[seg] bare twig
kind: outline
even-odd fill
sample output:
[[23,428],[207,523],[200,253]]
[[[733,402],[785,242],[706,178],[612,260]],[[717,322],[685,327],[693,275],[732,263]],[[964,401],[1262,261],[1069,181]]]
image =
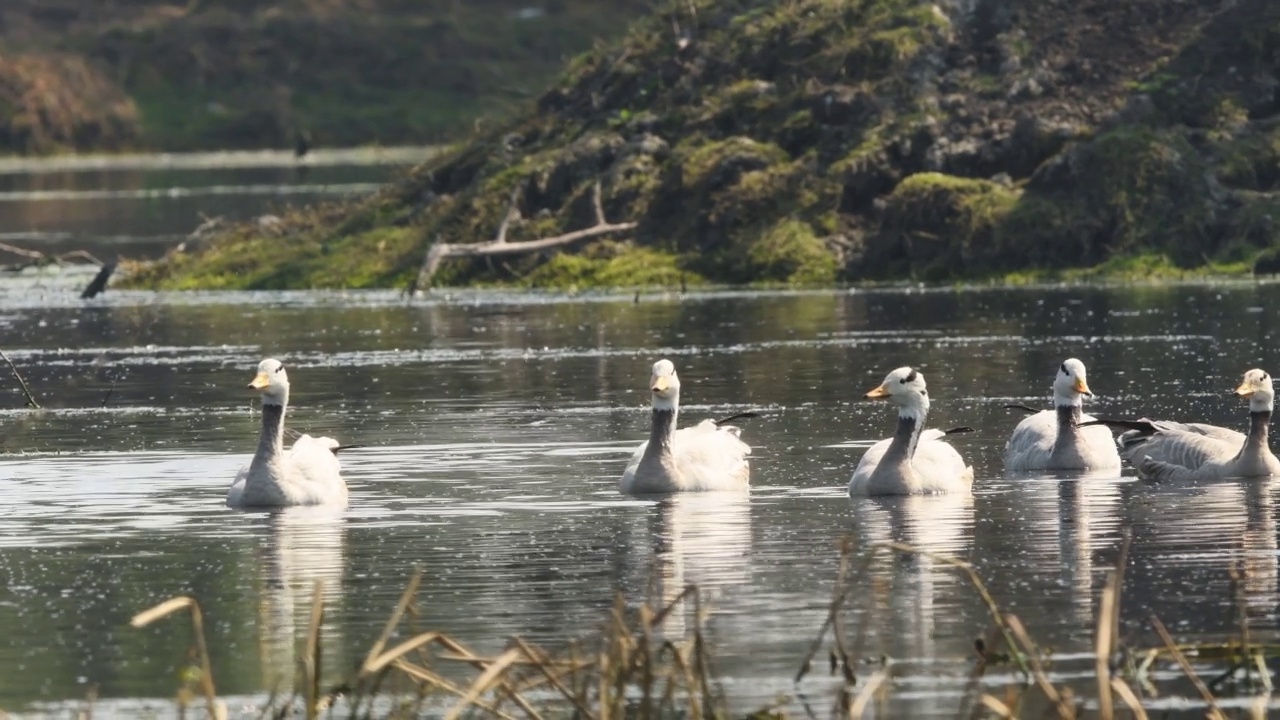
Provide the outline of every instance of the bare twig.
[[26,398],[28,406],[34,409],[41,409],[41,405],[36,401],[30,389],[14,364],[2,349],[0,352],[0,358],[8,365],[19,384]]
[[604,217],[600,201],[600,186],[598,182],[595,187],[595,198],[597,222],[594,226],[550,237],[518,242],[509,242],[504,238],[508,220],[504,220],[497,240],[481,243],[443,243],[438,241],[432,244],[425,257],[417,277],[411,286],[415,290],[428,286],[444,260],[455,257],[488,257],[528,253],[567,245],[581,240],[636,229],[638,222],[608,223]]
[[141,628],[167,616],[184,609],[189,610],[201,665],[201,684],[206,697],[209,716],[212,720],[216,720],[223,716],[218,707],[210,660],[204,634],[202,614],[199,604],[193,597],[178,596],[135,615],[129,623],[133,628]]
[[519,187],[518,185],[512,189],[507,210],[501,223],[494,241],[497,244],[505,243],[509,227],[517,212],[517,203],[519,195]]
[[1183,672],[1197,690],[1210,709],[1208,716],[1213,720],[1226,720],[1212,693],[1191,666],[1185,655],[1178,647],[1165,626],[1156,616],[1152,614],[1151,619],[1153,625],[1168,649]]

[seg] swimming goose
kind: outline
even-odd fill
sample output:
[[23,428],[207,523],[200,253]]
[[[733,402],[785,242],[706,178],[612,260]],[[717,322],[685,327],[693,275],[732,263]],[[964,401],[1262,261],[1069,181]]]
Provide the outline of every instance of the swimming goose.
[[946,433],[938,429],[923,430],[930,404],[924,376],[910,367],[901,367],[891,372],[880,386],[866,393],[866,397],[874,399],[888,399],[898,407],[898,425],[894,437],[877,442],[863,455],[849,483],[849,494],[853,496],[970,492],[974,472],[954,448],[942,440]]
[[650,383],[652,403],[652,425],[650,438],[635,451],[619,482],[619,491],[629,494],[648,494],[687,491],[707,491],[745,489],[749,483],[749,464],[746,458],[751,448],[739,438],[740,429],[708,419],[694,426],[676,430],[680,384],[674,364],[663,358],[653,365]]
[[305,505],[328,505],[345,507],[348,500],[348,490],[341,476],[336,453],[343,447],[331,438],[302,435],[296,439],[286,455],[283,448],[284,417],[289,395],[289,384],[284,365],[277,360],[268,357],[260,363],[256,377],[248,387],[261,391],[263,427],[258,448],[249,465],[239,472],[227,496],[227,506],[234,508],[279,507]]
[[1006,446],[1004,461],[1006,469],[1016,471],[1039,470],[1086,470],[1119,469],[1120,457],[1110,432],[1102,427],[1080,427],[1081,422],[1095,420],[1082,412],[1082,400],[1085,395],[1093,396],[1087,384],[1085,365],[1073,357],[1061,364],[1053,385],[1055,409],[1041,411],[1023,419],[1016,427]]
[[[1271,376],[1256,368],[1245,374],[1234,394],[1249,399],[1249,434],[1240,441],[1225,439],[1227,433],[1204,434],[1204,428],[1180,429],[1176,423],[1151,423],[1155,433],[1139,445],[1147,449],[1138,463],[1138,474],[1150,480],[1220,480],[1228,478],[1262,478],[1268,475],[1280,475],[1280,463],[1267,445],[1267,431],[1271,421],[1271,411],[1275,409],[1275,391],[1271,383]],[[1146,428],[1131,430],[1142,434]]]

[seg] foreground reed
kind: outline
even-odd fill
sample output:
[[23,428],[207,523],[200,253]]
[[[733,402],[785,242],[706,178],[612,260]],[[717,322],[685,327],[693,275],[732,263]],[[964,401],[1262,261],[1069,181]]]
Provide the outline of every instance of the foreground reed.
[[[314,589],[306,645],[294,689],[288,697],[270,696],[257,717],[307,717],[394,718],[488,716],[504,719],[572,716],[577,720],[657,718],[716,719],[731,717],[729,703],[715,679],[705,631],[706,611],[693,585],[665,604],[646,603],[632,612],[619,596],[592,646],[573,642],[556,654],[516,637],[496,656],[482,656],[444,633],[417,631],[416,597],[421,576],[414,575],[359,667],[346,682],[326,689],[321,684],[321,640],[324,612],[320,583]],[[875,563],[901,554],[926,557],[961,572],[985,606],[991,622],[975,643],[976,660],[956,660],[968,666],[968,684],[956,707],[955,718],[1146,718],[1152,701],[1160,698],[1155,668],[1174,664],[1197,696],[1203,718],[1265,717],[1271,688],[1268,660],[1280,657],[1280,647],[1256,642],[1249,626],[1240,579],[1244,570],[1232,569],[1236,635],[1221,642],[1180,646],[1157,617],[1150,617],[1150,629],[1161,642],[1150,647],[1130,647],[1121,642],[1120,621],[1128,536],[1114,566],[1109,568],[1094,614],[1094,648],[1090,683],[1080,683],[1081,672],[1054,674],[1061,661],[1039,645],[1017,615],[1004,611],[972,566],[960,559],[893,542],[877,543],[858,553],[849,539],[842,543],[837,579],[825,619],[795,676],[798,702],[812,719],[818,717],[799,688],[825,644],[835,682],[829,717],[897,717],[891,703],[895,676],[913,661],[862,657],[860,644],[877,620],[875,609],[852,607],[872,583]],[[175,613],[188,612],[193,627],[197,665],[179,702],[183,710],[200,708],[211,718],[226,718],[227,707],[217,698],[198,602],[179,596],[134,616],[132,626],[143,627]],[[694,621],[671,638],[665,623],[673,613],[692,610]],[[1224,708],[1215,689],[1229,688],[1232,707]],[[754,718],[783,716],[777,707],[754,712]],[[856,615],[852,643],[845,615]],[[403,627],[405,639],[391,644]]]
[[[327,690],[321,689],[321,636],[324,611],[320,582],[314,589],[306,648],[299,671],[301,681],[288,698],[270,697],[260,711],[259,718],[301,715],[311,720],[322,714],[356,718],[410,718],[442,715],[448,720],[476,712],[506,720],[521,716],[541,720],[545,713],[566,714],[587,720],[629,717],[680,717],[695,720],[726,717],[726,703],[712,676],[710,658],[704,636],[705,613],[695,586],[686,587],[676,598],[659,607],[647,603],[632,613],[620,596],[612,608],[597,646],[588,648],[575,643],[557,655],[517,637],[498,656],[484,657],[442,632],[418,632],[388,648],[402,621],[418,617],[412,608],[421,578],[415,574],[353,678]],[[194,674],[209,718],[226,718],[228,709],[216,696],[199,604],[194,599],[179,596],[134,616],[130,624],[139,628],[184,610],[190,613],[199,665]],[[665,637],[664,621],[690,604],[695,618],[690,628],[674,639]],[[460,664],[473,672],[468,683],[454,682],[442,668]],[[193,694],[184,691],[178,697],[184,711]],[[532,692],[539,694],[536,703],[525,697]]]

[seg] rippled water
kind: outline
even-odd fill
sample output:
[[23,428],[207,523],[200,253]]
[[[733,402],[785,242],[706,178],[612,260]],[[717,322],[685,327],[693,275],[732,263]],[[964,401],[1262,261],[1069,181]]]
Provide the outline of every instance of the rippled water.
[[[300,163],[291,152],[253,151],[134,155],[94,155],[36,159],[0,157],[0,243],[52,254],[82,249],[104,259],[118,253],[134,259],[158,256],[200,225],[204,218],[221,217],[228,221],[238,221],[311,203],[370,193],[406,166],[422,161],[433,152],[430,148],[396,147],[384,148],[315,150]],[[14,257],[0,251],[0,262],[11,262]]]
[[[825,716],[833,687],[824,665],[798,686],[790,682],[831,601],[840,539],[895,540],[966,559],[1041,644],[1059,653],[1058,678],[1092,694],[1092,608],[1125,531],[1132,535],[1121,632],[1135,646],[1157,644],[1148,619],[1154,612],[1183,640],[1219,637],[1233,627],[1229,566],[1243,561],[1248,611],[1257,637],[1271,638],[1277,622],[1277,513],[1272,482],[1153,488],[1119,476],[1004,475],[1002,444],[1018,419],[1002,403],[1045,404],[1056,366],[1069,355],[1087,362],[1095,412],[1171,416],[1242,426],[1246,410],[1229,392],[1245,368],[1279,368],[1274,313],[1280,286],[1256,285],[911,292],[745,293],[580,297],[470,292],[437,294],[409,303],[392,293],[108,293],[87,305],[74,296],[82,282],[28,276],[0,286],[0,343],[48,409],[31,413],[0,365],[0,620],[0,706],[8,711],[81,698],[96,686],[100,713],[172,697],[189,638],[180,621],[130,630],[131,614],[178,593],[194,593],[205,606],[219,692],[251,699],[286,681],[314,580],[323,579],[330,606],[325,641],[333,681],[362,657],[415,568],[422,569],[422,623],[494,652],[513,634],[555,646],[598,628],[618,591],[638,602],[654,581],[667,597],[693,582],[707,592],[716,669],[737,709],[751,710],[783,694],[797,713],[803,697]],[[859,654],[897,662],[885,717],[954,717],[966,690],[973,641],[989,624],[985,607],[958,571],[926,556],[879,560],[849,605],[848,627],[867,621]],[[342,456],[353,502],[346,513],[243,514],[222,507],[229,481],[254,448],[259,418],[245,385],[264,354],[284,359],[294,386],[291,426],[369,446]],[[615,483],[631,451],[646,436],[648,367],[665,355],[681,372],[685,421],[756,408],[742,435],[754,446],[750,497],[690,496],[658,502],[618,496]],[[890,410],[860,398],[892,368],[909,362],[928,376],[933,425],[977,428],[953,442],[976,469],[975,496],[849,500],[844,488],[863,448],[892,430]]]

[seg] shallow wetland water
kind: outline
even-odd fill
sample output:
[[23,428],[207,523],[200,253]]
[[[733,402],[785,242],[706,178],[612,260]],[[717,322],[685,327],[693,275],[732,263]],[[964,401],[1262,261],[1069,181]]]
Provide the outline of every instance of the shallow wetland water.
[[[746,712],[786,695],[785,709],[803,714],[802,695],[825,718],[833,690],[823,656],[799,687],[790,681],[830,602],[841,538],[903,541],[970,561],[1006,610],[1017,613],[1039,643],[1084,663],[1059,666],[1057,679],[1091,694],[1092,610],[1125,531],[1132,534],[1121,633],[1135,645],[1157,645],[1148,617],[1155,612],[1182,641],[1219,637],[1233,628],[1229,567],[1245,563],[1244,594],[1256,636],[1271,639],[1277,623],[1277,511],[1271,482],[1154,489],[1120,476],[1007,476],[1000,467],[1004,440],[1018,419],[1003,403],[1045,405],[1057,364],[1074,355],[1087,363],[1095,413],[1172,416],[1242,427],[1247,410],[1229,392],[1249,366],[1275,371],[1277,285],[784,293],[719,292],[586,297],[439,291],[410,303],[392,293],[146,293],[112,290],[87,304],[75,297],[80,281],[27,275],[0,284],[0,343],[48,409],[27,412],[14,382],[0,382],[0,668],[0,708],[65,713],[96,687],[98,713],[125,716],[171,699],[190,636],[176,619],[137,631],[126,626],[131,614],[176,594],[192,593],[204,603],[218,689],[238,712],[277,686],[306,627],[310,588],[322,578],[328,602],[325,675],[334,682],[363,657],[414,569],[422,568],[421,623],[493,652],[514,634],[554,647],[594,632],[619,591],[637,602],[651,592],[672,596],[687,582],[701,586],[712,608],[707,625],[719,675],[735,709]],[[988,624],[987,610],[960,573],[924,556],[900,556],[877,561],[848,621],[871,614],[861,654],[897,663],[884,717],[954,717],[965,689],[974,639]],[[750,498],[683,497],[661,502],[620,497],[615,483],[631,451],[647,435],[647,371],[658,356],[673,359],[682,378],[682,422],[753,409],[763,414],[741,425],[754,450]],[[246,384],[266,354],[283,359],[294,383],[289,426],[369,446],[342,456],[353,501],[346,514],[245,514],[223,508],[226,487],[254,448],[259,419]],[[953,442],[976,469],[975,496],[849,500],[844,488],[862,450],[894,425],[889,407],[861,399],[893,367],[919,367],[930,383],[932,426],[977,428]]]

